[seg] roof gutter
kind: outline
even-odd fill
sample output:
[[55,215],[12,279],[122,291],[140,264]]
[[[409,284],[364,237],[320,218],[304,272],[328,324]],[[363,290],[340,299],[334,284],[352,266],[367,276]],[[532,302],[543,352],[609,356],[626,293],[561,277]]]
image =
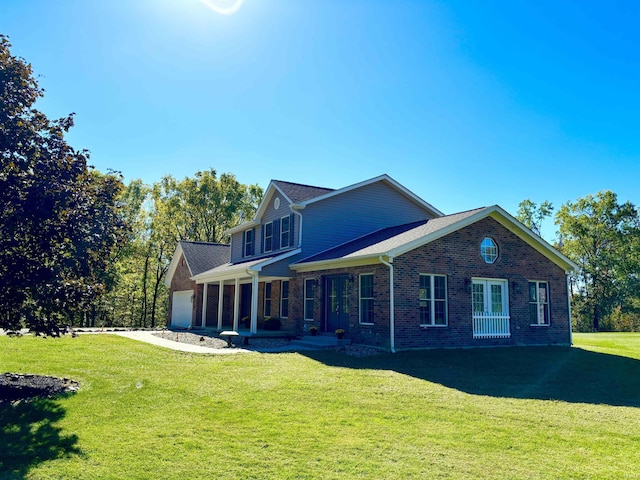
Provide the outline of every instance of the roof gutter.
[[573,345],[572,318],[571,299],[571,293],[572,295],[571,288],[570,277],[570,273],[567,272],[566,277],[567,294],[568,318],[569,337],[570,341],[570,345]]
[[390,349],[391,353],[396,353],[395,348],[395,317],[394,312],[395,308],[394,299],[394,278],[393,257],[389,257],[389,262],[384,260],[383,256],[379,256],[380,262],[388,267],[390,272],[390,288],[389,290],[390,296]]
[[296,204],[292,204],[290,208],[294,214],[298,215],[300,220],[299,223],[298,235],[297,248],[301,248],[302,242],[302,238],[303,218],[302,213],[299,211],[304,209],[305,205]]

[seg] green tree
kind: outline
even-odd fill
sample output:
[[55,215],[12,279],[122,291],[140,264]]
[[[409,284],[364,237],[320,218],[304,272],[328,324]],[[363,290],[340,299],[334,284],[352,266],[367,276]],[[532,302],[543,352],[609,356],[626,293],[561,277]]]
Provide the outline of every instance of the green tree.
[[638,290],[638,281],[640,273],[640,219],[637,208],[630,202],[620,203],[615,193],[606,190],[563,205],[556,215],[556,220],[562,240],[561,251],[580,266],[580,271],[572,278],[574,313],[596,331],[600,330],[601,321],[617,308],[624,311],[632,307],[640,296]]
[[517,219],[539,236],[541,236],[541,229],[543,221],[552,215],[554,208],[550,202],[545,201],[540,204],[537,204],[529,199],[524,199],[519,205],[517,213],[515,217]]
[[124,191],[121,200],[125,207],[127,222],[132,226],[131,235],[125,253],[117,264],[118,287],[109,295],[105,310],[109,312],[108,323],[131,326],[154,327],[166,318],[168,288],[163,283],[178,240],[201,241],[219,243],[225,241],[224,231],[247,219],[255,210],[262,196],[261,187],[244,185],[238,182],[232,174],[217,175],[215,170],[209,170],[178,181],[169,174],[153,185],[145,185],[139,180],[131,182]]
[[52,121],[34,107],[34,102],[44,94],[33,77],[31,66],[22,59],[11,55],[9,40],[0,34],[0,311],[0,327],[13,329],[26,325],[38,332],[57,333],[58,325],[79,309],[87,309],[112,285],[110,262],[126,230],[116,199],[122,186],[121,178],[114,174],[103,175],[87,167],[88,152],[75,150],[65,140],[65,135],[73,125],[73,115]]

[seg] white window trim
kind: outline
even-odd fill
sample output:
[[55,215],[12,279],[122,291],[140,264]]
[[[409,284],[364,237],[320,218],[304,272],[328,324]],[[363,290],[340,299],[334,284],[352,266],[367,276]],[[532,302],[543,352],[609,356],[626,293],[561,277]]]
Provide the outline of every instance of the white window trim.
[[[255,232],[253,229],[249,229],[244,231],[244,253],[243,251],[244,257],[249,257],[254,255],[255,253]],[[250,244],[252,247],[253,253],[248,253],[248,248]],[[252,238],[251,242],[248,241],[247,237],[251,232]]]
[[[538,307],[537,312],[538,319],[538,323],[530,323],[530,326],[535,327],[550,327],[551,321],[551,307],[549,299],[549,294],[550,286],[548,281],[544,280],[528,280],[528,283],[536,283],[537,294],[536,296],[538,300],[535,302]],[[539,298],[540,298],[539,291],[539,283],[546,283],[547,287],[547,300],[546,304],[549,312],[549,323],[539,323],[539,306],[540,305]],[[528,304],[530,305],[533,303],[529,301]]]
[[362,313],[361,302],[363,299],[367,300],[371,300],[375,303],[374,297],[362,297],[362,286],[361,281],[363,276],[369,276],[374,277],[374,272],[368,272],[359,274],[358,279],[359,285],[358,292],[359,298],[358,303],[358,307],[359,325],[375,325],[375,322],[362,322]]
[[[431,317],[433,323],[424,323],[420,322],[420,328],[433,328],[431,327],[441,328],[448,327],[448,282],[447,275],[427,273],[420,273],[419,276],[430,276],[430,289],[432,293],[432,298],[428,299],[423,299],[419,298],[418,301],[427,301],[429,305]],[[435,303],[436,302],[434,285],[435,283],[434,279],[436,276],[445,278],[445,297],[444,301],[445,305],[445,324],[435,324]],[[417,315],[420,315],[419,310]]]
[[[288,215],[280,218],[280,248],[286,248],[290,247],[292,242],[291,237],[291,217]],[[283,234],[285,231],[283,229],[283,222],[282,222],[285,218],[287,219],[289,224],[289,229],[285,232],[287,232],[289,237],[289,242],[288,240],[287,245],[284,245],[282,240]]]
[[[264,225],[264,229],[263,248],[264,249],[263,253],[265,253],[273,251],[273,236],[274,228],[273,221],[265,224]],[[267,226],[271,224],[271,236],[267,237]],[[267,249],[266,244],[267,246],[267,241],[266,243],[267,238],[271,239],[271,248]]]
[[[482,239],[480,246],[480,255],[484,262],[490,265],[495,264],[498,259],[500,254],[500,250],[498,245],[496,241],[491,237],[487,236]],[[493,244],[492,249],[495,248],[495,256],[491,261],[484,255],[486,255],[484,244],[487,239]]]
[[[289,309],[290,289],[291,285],[289,281],[290,280],[282,280],[281,282],[280,295],[280,317],[283,318],[288,318],[288,312],[286,317],[282,314],[283,310],[283,301],[286,299],[288,303],[288,307]],[[284,290],[283,286],[286,281],[288,284],[288,288],[287,297],[284,297],[283,294]]]
[[[304,304],[304,320],[314,321],[313,316],[314,312],[310,312],[310,317],[307,311],[307,300],[313,300],[315,305],[314,289],[313,287],[314,279],[308,278],[304,280],[304,299],[303,297]],[[311,290],[311,296],[308,296],[309,292],[308,291],[307,282],[311,282],[312,285]]]
[[[487,283],[485,282],[499,283],[503,284],[503,315],[510,316],[509,305],[509,280],[502,278],[494,278],[476,277],[472,277],[472,283]],[[489,292],[485,290],[485,294],[486,296]]]
[[[264,297],[263,314],[265,317],[269,316],[269,317],[273,315],[270,311],[268,315],[267,314],[266,308],[267,304],[267,300],[269,300],[271,309],[272,311],[273,307],[272,298],[273,290],[272,283],[270,282],[265,282],[264,291]],[[271,291],[269,297],[267,297],[267,285],[268,285],[272,286],[270,287]]]

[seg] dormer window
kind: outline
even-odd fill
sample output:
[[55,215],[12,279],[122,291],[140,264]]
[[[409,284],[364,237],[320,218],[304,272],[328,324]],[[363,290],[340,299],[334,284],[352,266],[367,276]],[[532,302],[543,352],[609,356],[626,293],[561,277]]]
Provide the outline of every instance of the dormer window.
[[243,240],[244,245],[243,250],[244,256],[246,257],[254,255],[254,239],[255,235],[253,229],[244,231]]

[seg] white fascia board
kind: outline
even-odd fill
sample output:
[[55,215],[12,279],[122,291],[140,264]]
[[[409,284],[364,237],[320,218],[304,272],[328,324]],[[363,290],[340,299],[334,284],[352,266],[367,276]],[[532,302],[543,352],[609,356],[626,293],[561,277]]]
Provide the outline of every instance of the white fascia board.
[[490,217],[509,230],[547,258],[568,272],[579,268],[575,263],[555,249],[543,239],[532,232],[498,205],[496,205],[480,210],[474,214],[435,232],[401,246],[388,252],[390,256],[395,257],[401,255],[421,246],[443,237],[479,221],[485,218]]
[[[178,265],[181,257],[183,254],[183,250],[179,241],[171,261],[169,267],[165,276],[164,282],[165,286],[170,287],[173,275],[174,275]],[[188,266],[190,274],[192,272]]]
[[229,236],[236,233],[243,231],[249,228],[252,228],[260,224],[254,218],[253,220],[246,222],[243,223],[227,230],[223,232],[224,235],[228,235]]
[[370,185],[377,182],[383,181],[389,184],[394,188],[412,200],[433,213],[438,217],[443,216],[443,213],[419,197],[386,174],[385,174],[348,186],[338,190],[334,190],[330,192],[320,196],[312,198],[297,205],[298,208],[303,208],[310,204],[338,195]]
[[291,269],[299,273],[312,271],[351,267],[369,265],[381,263],[380,261],[380,257],[387,257],[389,255],[376,253],[371,255],[352,257],[323,260],[312,262],[307,262],[299,264],[294,264],[290,266]]
[[560,252],[541,237],[535,234],[529,229],[503,209],[496,204],[491,210],[489,216],[495,220],[542,254],[564,269],[566,273],[579,270],[579,266],[574,262]]
[[215,271],[217,267],[192,277],[190,278],[198,284],[222,280],[226,280],[243,277],[249,277],[248,271],[260,272],[265,267],[272,264],[300,253],[301,249],[295,249],[278,256],[268,258],[263,261],[258,261],[248,266],[246,264],[247,262],[238,264],[228,269],[221,273]]
[[273,196],[276,191],[282,195],[289,205],[293,203],[291,199],[280,189],[276,183],[272,180],[266,190],[262,200],[255,213],[254,220],[258,225],[262,217]]

